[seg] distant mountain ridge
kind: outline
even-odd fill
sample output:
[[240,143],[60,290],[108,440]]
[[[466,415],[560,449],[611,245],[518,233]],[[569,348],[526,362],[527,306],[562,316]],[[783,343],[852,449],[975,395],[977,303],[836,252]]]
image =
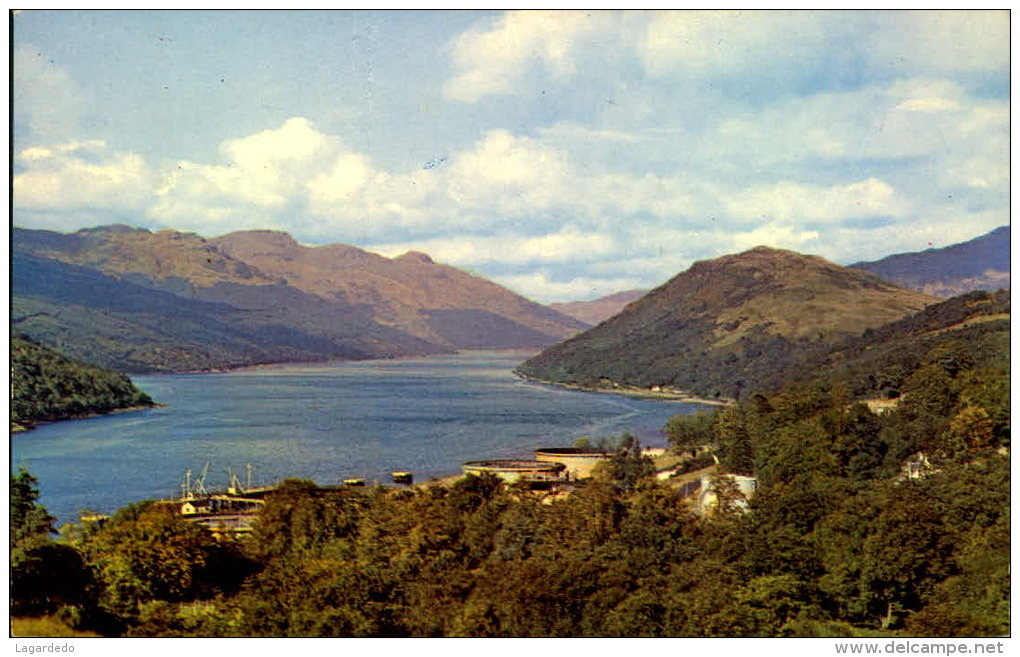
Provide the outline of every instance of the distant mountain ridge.
[[448,324],[451,313],[471,311],[462,317],[466,321],[472,316],[490,325],[497,343],[491,346],[523,347],[547,344],[571,335],[584,326],[579,322],[526,299],[492,282],[446,265],[436,263],[426,254],[414,251],[392,259],[341,244],[314,247],[302,246],[286,234],[267,231],[247,231],[234,233],[211,240],[221,253],[249,264],[271,277],[285,280],[297,289],[326,298],[341,299],[350,304],[372,306],[376,320],[385,325],[391,325],[423,339],[453,348],[483,346],[478,337],[462,343],[460,331]]
[[591,301],[582,301],[555,303],[549,304],[551,308],[593,326],[619,313],[630,303],[638,299],[645,294],[648,290],[636,289],[624,291],[601,297]]
[[799,360],[806,351],[906,316],[938,300],[933,297],[893,285],[868,272],[841,267],[818,257],[760,246],[743,253],[700,262],[626,307],[622,312],[590,330],[551,347],[518,367],[521,374],[540,380],[594,386],[610,382],[640,386],[671,386],[703,396],[736,396],[740,390]]
[[871,272],[899,285],[939,297],[950,297],[976,290],[994,290],[1010,287],[1010,226],[1002,226],[987,234],[969,241],[937,249],[892,255],[876,261],[854,263],[851,267]]
[[14,228],[12,309],[22,331],[47,344],[64,344],[72,355],[126,371],[218,369],[268,362],[376,358],[447,353],[464,348],[531,348],[549,345],[584,328],[584,324],[524,298],[489,281],[431,260],[427,255],[413,252],[392,260],[348,245],[302,246],[285,233],[247,230],[208,240],[195,234],[111,226],[78,231],[70,234]]

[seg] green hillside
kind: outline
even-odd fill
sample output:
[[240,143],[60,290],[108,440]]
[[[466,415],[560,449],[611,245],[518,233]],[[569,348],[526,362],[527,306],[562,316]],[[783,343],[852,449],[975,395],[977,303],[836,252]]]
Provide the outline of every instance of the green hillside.
[[864,397],[895,399],[905,392],[909,378],[935,359],[959,369],[977,364],[981,367],[1002,373],[1008,386],[1011,295],[1009,289],[996,292],[975,291],[927,307],[920,312],[848,339],[832,348],[825,357],[792,371],[776,373],[772,380],[774,384],[813,379],[821,374],[830,380],[842,382],[856,399]]
[[667,386],[704,397],[738,398],[743,392],[760,388],[779,372],[790,371],[826,354],[831,346],[843,339],[917,312],[938,299],[893,285],[869,273],[836,265],[818,257],[763,247],[699,263],[626,307],[622,312],[590,330],[554,345],[521,365],[517,371],[528,378],[552,382],[597,387],[619,384],[641,387]]
[[[666,427],[678,451],[704,445],[719,460],[721,472],[755,476],[758,489],[747,504],[727,479],[714,479],[719,505],[705,510],[675,483],[655,477],[652,462],[625,435],[615,456],[568,492],[530,491],[488,475],[408,488],[319,488],[307,481],[287,481],[268,498],[252,534],[236,541],[218,540],[165,505],[141,503],[124,508],[105,524],[79,527],[53,542],[29,473],[11,483],[23,503],[13,518],[12,614],[67,619],[69,631],[131,636],[498,637],[998,637],[1010,635],[1009,296],[1003,293],[962,296],[849,340],[798,382],[775,392],[752,388],[737,404],[705,416],[678,415]],[[875,410],[851,397],[881,390],[894,399]]]
[[135,387],[127,376],[70,359],[23,336],[13,335],[11,339],[11,423],[13,428],[27,428],[37,422],[86,417],[91,415],[108,413],[116,410],[153,405],[153,400],[145,393]]

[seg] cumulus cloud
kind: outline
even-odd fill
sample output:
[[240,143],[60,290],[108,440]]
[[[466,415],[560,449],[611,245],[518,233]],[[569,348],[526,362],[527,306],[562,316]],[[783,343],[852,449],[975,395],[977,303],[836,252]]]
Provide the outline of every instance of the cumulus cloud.
[[124,211],[140,211],[148,203],[153,187],[153,176],[148,166],[139,155],[127,152],[111,152],[102,140],[81,141],[25,148],[16,156],[16,162],[22,170],[13,177],[13,200],[16,209],[31,211],[65,211],[105,209]]
[[179,160],[164,176],[163,183],[156,193],[157,200],[148,213],[151,217],[166,224],[194,228],[194,224],[210,222],[248,228],[286,226],[284,214],[293,210],[305,211],[308,205],[327,203],[349,197],[372,174],[365,157],[348,151],[338,137],[319,132],[306,117],[292,117],[277,128],[265,130],[250,136],[224,141],[219,147],[222,163],[207,164]]
[[574,53],[578,38],[604,28],[612,22],[612,15],[596,12],[534,10],[506,12],[489,30],[472,30],[461,35],[453,42],[453,59],[457,75],[447,83],[444,92],[447,98],[458,101],[472,103],[488,95],[512,93],[528,64],[541,65],[552,77],[562,79],[568,77],[576,71]]
[[329,204],[349,199],[363,187],[373,174],[366,157],[360,154],[352,153],[339,156],[331,168],[326,172],[317,176],[307,183],[307,187],[314,204]]
[[[1006,93],[1008,14],[1003,12],[634,12],[525,11],[485,19],[458,37],[441,36],[452,66],[444,88],[379,70],[370,112],[337,120],[300,108],[259,119],[262,130],[225,139],[211,157],[182,152],[172,161],[146,160],[108,134],[98,140],[81,127],[87,96],[64,69],[29,47],[15,50],[15,208],[23,225],[41,226],[40,213],[49,212],[46,227],[80,227],[86,215],[107,223],[110,216],[211,235],[248,227],[287,230],[306,243],[347,242],[395,256],[410,249],[425,250],[438,260],[471,268],[542,301],[580,298],[663,282],[697,260],[763,244],[815,252],[842,262],[967,239],[1009,221],[1009,104]],[[385,140],[361,138],[359,120],[397,127]],[[392,107],[385,98],[391,87],[413,100]],[[408,120],[407,107],[419,103],[421,111]],[[419,163],[438,154],[445,156],[430,167]],[[515,93],[514,103],[491,102]],[[423,44],[437,58],[441,49]]]
[[772,221],[749,232],[738,232],[732,235],[732,242],[737,252],[763,245],[775,248],[784,248],[794,250],[803,249],[819,239],[819,232],[807,230],[798,230],[795,226],[777,221]]
[[566,153],[549,147],[536,140],[525,137],[518,137],[505,130],[496,130],[490,132],[469,151],[455,155],[451,160],[451,165],[445,174],[447,182],[446,192],[452,201],[472,208],[488,207],[506,215],[516,215],[542,211],[559,202],[560,193],[572,176]]
[[389,257],[394,257],[411,250],[427,251],[432,257],[449,264],[468,266],[484,264],[515,264],[585,262],[605,258],[617,250],[616,240],[612,235],[582,232],[571,225],[553,234],[534,236],[507,234],[493,236],[460,235],[455,241],[445,237],[408,242],[372,245],[365,248]]

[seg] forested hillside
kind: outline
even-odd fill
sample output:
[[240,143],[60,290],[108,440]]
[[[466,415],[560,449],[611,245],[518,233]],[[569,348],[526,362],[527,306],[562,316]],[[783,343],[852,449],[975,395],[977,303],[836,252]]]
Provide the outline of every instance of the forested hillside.
[[70,359],[23,336],[11,335],[11,427],[26,428],[37,422],[84,417],[122,409],[154,405],[152,399],[145,393],[135,387],[125,375]]
[[[319,489],[309,482],[289,481],[267,501],[253,534],[239,542],[218,542],[162,505],[142,504],[124,509],[105,525],[75,528],[55,543],[47,539],[37,506],[19,514],[36,538],[17,549],[12,576],[14,614],[56,614],[80,631],[147,636],[996,636],[1010,634],[1009,326],[1002,318],[1008,300],[996,296],[966,298],[871,333],[859,352],[898,348],[898,334],[913,332],[899,356],[900,374],[892,400],[879,413],[854,400],[858,366],[867,361],[849,357],[778,393],[744,395],[740,404],[703,416],[677,416],[667,428],[678,452],[706,444],[721,461],[719,471],[757,476],[759,490],[743,512],[738,491],[717,478],[719,505],[699,514],[677,486],[654,477],[652,463],[626,438],[618,454],[569,495],[550,496],[485,477],[407,489]],[[986,319],[960,319],[963,309],[983,306]],[[66,581],[83,582],[70,591]]]
[[736,398],[747,391],[759,389],[779,372],[794,369],[823,355],[838,341],[919,311],[938,299],[893,285],[869,273],[836,265],[819,257],[759,246],[746,252],[695,263],[689,269],[627,306],[622,312],[588,331],[552,346],[517,368],[523,376],[548,382],[610,388],[614,383],[639,387],[666,386],[704,397]]
[[999,358],[1009,358],[1011,294],[1009,289],[995,292],[975,291],[927,307],[918,313],[850,338],[832,348],[827,355],[794,371],[779,373],[772,379],[773,386],[791,381],[813,379],[823,372],[825,377],[842,382],[855,398],[872,397],[899,398],[909,377],[927,364],[928,354],[935,354],[951,367],[961,368],[971,363],[970,359],[986,362]]

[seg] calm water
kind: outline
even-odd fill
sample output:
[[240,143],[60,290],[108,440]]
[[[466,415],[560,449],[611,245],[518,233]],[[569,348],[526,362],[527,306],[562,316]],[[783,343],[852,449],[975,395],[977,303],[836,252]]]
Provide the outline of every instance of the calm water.
[[228,468],[244,480],[246,463],[253,464],[253,483],[270,483],[286,477],[309,478],[325,486],[351,476],[387,484],[392,470],[413,470],[417,481],[459,473],[461,462],[478,459],[528,457],[534,447],[571,445],[578,436],[607,437],[630,431],[651,447],[666,445],[661,429],[672,414],[696,411],[697,406],[565,390],[524,382],[511,375],[511,369],[531,354],[515,350],[392,361],[269,366],[218,374],[136,376],[134,382],[166,407],[93,419],[50,424],[12,437],[12,468],[24,465],[39,479],[41,501],[59,522],[76,521],[79,509],[110,512],[132,501],[177,495],[186,469],[191,468],[195,477],[209,460],[206,488],[225,488]]

